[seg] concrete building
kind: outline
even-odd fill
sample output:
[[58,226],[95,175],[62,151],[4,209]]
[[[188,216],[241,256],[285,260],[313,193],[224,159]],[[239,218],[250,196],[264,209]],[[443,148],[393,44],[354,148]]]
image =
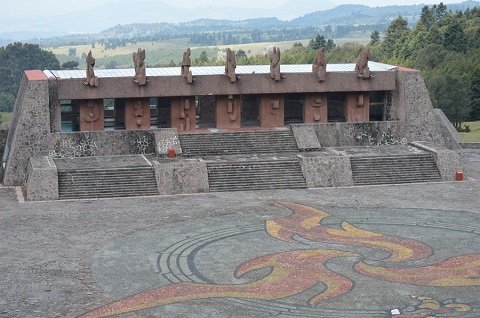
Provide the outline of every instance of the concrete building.
[[[232,171],[251,170],[253,166],[264,166],[263,175],[243,176],[239,183],[255,185],[259,188],[291,187],[348,186],[362,183],[355,181],[355,159],[375,157],[391,171],[392,162],[413,161],[406,155],[430,157],[437,170],[438,178],[426,172],[418,178],[404,178],[392,172],[390,181],[377,179],[378,183],[451,180],[459,166],[454,153],[446,149],[456,146],[455,134],[450,132],[444,118],[433,110],[422,76],[418,71],[369,61],[366,76],[353,64],[327,64],[323,76],[316,65],[282,65],[275,75],[271,65],[219,67],[146,68],[143,82],[138,81],[138,69],[95,70],[94,81],[85,78],[85,70],[26,70],[20,87],[3,159],[3,184],[22,186],[28,200],[47,200],[97,196],[98,189],[110,186],[115,190],[125,186],[125,191],[108,191],[104,196],[202,192],[243,188],[226,183],[223,187],[212,186],[215,172],[221,171],[219,165],[233,164]],[[269,169],[279,163],[279,157],[291,160],[303,179],[300,183],[282,183],[277,181],[261,186],[260,179],[273,178],[274,172]],[[122,172],[143,166],[150,176],[138,178],[143,172],[132,170],[122,178]],[[295,173],[279,166],[283,179]],[[177,158],[165,157],[174,150]],[[422,170],[422,165],[413,167],[413,171]],[[97,180],[102,174],[105,184]],[[236,179],[234,171],[228,179]],[[141,189],[135,194],[133,188]]]

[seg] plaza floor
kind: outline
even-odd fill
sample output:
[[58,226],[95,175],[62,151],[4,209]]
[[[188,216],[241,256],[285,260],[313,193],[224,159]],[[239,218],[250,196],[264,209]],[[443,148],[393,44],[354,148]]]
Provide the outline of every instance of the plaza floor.
[[480,317],[480,150],[464,150],[459,152],[469,180],[457,182],[299,190],[280,190],[96,200],[45,202],[20,202],[15,188],[0,188],[0,317],[261,317],[390,317],[407,318],[430,317]]

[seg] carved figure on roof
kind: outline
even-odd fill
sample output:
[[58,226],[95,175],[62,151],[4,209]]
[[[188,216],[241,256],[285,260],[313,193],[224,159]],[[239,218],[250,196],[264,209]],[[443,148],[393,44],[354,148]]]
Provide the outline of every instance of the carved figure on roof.
[[181,68],[181,73],[184,78],[186,78],[188,84],[192,84],[193,82],[193,78],[191,70],[190,72],[191,60],[191,51],[188,47],[186,51],[184,51],[183,56]]
[[368,79],[371,77],[368,65],[369,56],[369,52],[368,49],[363,49],[359,56],[358,56],[356,65],[355,70],[356,71],[359,78]]
[[270,72],[271,78],[275,80],[276,81],[280,81],[281,79],[280,66],[281,53],[279,48],[274,47],[272,53],[271,51],[269,55],[270,63]]
[[86,72],[86,81],[83,83],[91,87],[97,87],[99,84],[99,80],[97,76],[96,78],[94,71],[95,59],[92,54],[91,50],[90,50],[86,58],[86,65],[87,63]]
[[236,67],[236,61],[234,52],[229,48],[227,48],[226,57],[225,73],[229,78],[231,83],[232,83],[236,82],[237,78],[235,71]]
[[326,77],[326,66],[327,64],[325,58],[324,49],[323,47],[318,49],[312,66],[312,70],[317,76],[318,81],[320,82],[325,81]]
[[135,69],[135,73],[134,82],[138,84],[139,86],[143,86],[147,84],[146,71],[144,60],[145,60],[145,50],[140,48],[139,47],[138,51],[133,53],[133,60]]

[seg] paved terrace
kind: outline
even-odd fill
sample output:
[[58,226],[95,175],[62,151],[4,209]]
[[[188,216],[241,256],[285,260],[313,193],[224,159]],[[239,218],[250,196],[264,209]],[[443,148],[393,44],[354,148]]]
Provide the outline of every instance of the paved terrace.
[[102,317],[110,314],[117,317],[366,317],[480,317],[480,233],[479,229],[480,150],[461,150],[460,154],[467,174],[473,179],[462,182],[302,190],[282,190],[103,200],[18,203],[15,188],[0,188],[0,317]]

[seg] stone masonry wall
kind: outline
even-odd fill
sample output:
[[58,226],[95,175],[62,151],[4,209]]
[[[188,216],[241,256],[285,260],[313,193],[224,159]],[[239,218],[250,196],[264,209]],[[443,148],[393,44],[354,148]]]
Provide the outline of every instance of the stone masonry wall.
[[394,118],[401,120],[405,119],[407,123],[406,132],[406,138],[410,141],[423,141],[433,143],[439,145],[445,145],[440,132],[435,125],[435,118],[432,105],[428,91],[421,73],[417,71],[399,71],[397,74],[397,89],[394,95],[393,101],[394,105],[393,109],[395,110]]
[[324,147],[347,146],[363,146],[386,145],[407,144],[406,131],[406,123],[398,121],[386,121],[384,122],[350,123],[343,122],[339,123],[317,124],[313,124],[316,133],[321,146]]
[[153,164],[160,194],[175,194],[198,193],[208,192],[209,188],[207,166],[205,162],[193,160],[177,162],[179,161],[164,162],[153,161]]
[[47,149],[50,127],[49,98],[48,93],[48,80],[29,80],[28,76],[24,75],[19,91],[14,111],[14,120],[11,124],[7,143],[9,151],[6,167],[4,174],[4,184],[9,186],[14,185],[19,185],[24,181],[27,170],[29,158],[38,156],[47,155]]
[[57,169],[53,159],[46,156],[43,157],[31,158],[29,162],[26,180],[24,184],[24,191],[26,200],[33,201],[41,201],[58,200],[59,196],[58,183],[58,178]]
[[319,154],[317,155],[312,153],[310,154],[303,154],[298,156],[299,162],[308,188],[330,187],[353,186],[353,178],[350,161],[349,157]]
[[55,158],[70,158],[96,156],[118,155],[141,154],[151,154],[155,153],[155,136],[152,131],[140,130],[134,130],[130,131],[122,130],[117,131],[86,132],[64,133],[57,133],[51,134],[51,139],[48,147],[49,155]]

